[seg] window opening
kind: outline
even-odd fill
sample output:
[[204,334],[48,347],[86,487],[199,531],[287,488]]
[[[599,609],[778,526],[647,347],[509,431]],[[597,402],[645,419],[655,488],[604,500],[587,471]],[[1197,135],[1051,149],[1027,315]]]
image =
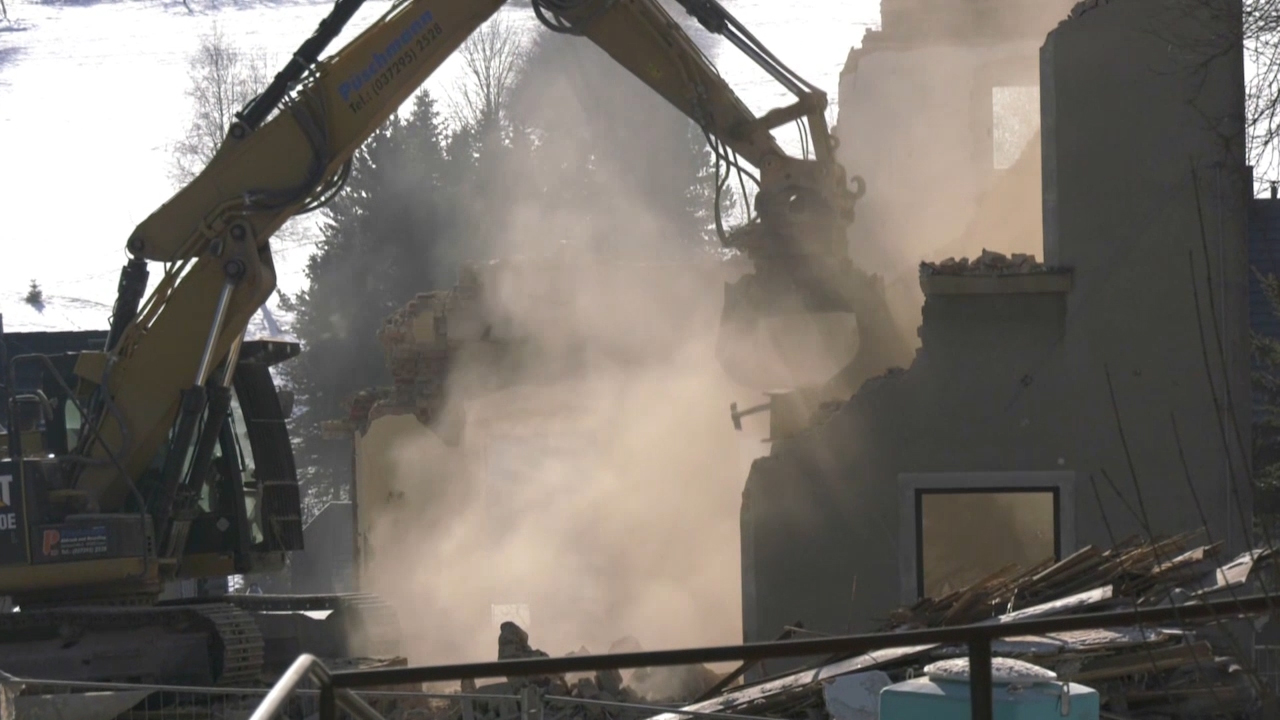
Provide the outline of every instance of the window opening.
[[991,89],[992,123],[992,160],[994,169],[1000,170],[1007,169],[1017,162],[1040,127],[1040,94],[1038,86],[998,86]]
[[971,490],[916,490],[917,586],[922,597],[941,597],[966,587],[1010,565],[1028,568],[1048,558],[1061,559],[1060,535],[1058,525],[1059,496],[1057,488],[1000,489],[975,488]]
[[83,420],[75,403],[69,400],[65,400],[63,404],[64,406],[64,415],[68,448],[73,448],[78,446]]

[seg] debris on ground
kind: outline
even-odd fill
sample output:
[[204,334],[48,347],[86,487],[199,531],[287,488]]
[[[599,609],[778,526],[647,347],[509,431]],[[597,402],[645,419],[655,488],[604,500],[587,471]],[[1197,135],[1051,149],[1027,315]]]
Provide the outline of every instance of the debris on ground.
[[634,671],[627,687],[651,703],[666,704],[685,702],[701,696],[716,684],[723,677],[704,665],[645,668]]
[[[533,659],[550,657],[546,652],[530,647],[528,633],[513,622],[507,621],[500,624],[497,659],[503,660]],[[536,686],[545,693],[554,694],[563,694],[569,690],[568,683],[564,677],[542,676],[508,678],[507,682],[516,690],[531,684]]]
[[841,676],[823,685],[823,703],[832,720],[879,720],[879,693],[893,682],[886,673],[875,671]]
[[[828,659],[822,664],[717,692],[717,685],[736,680],[702,665],[513,678],[480,686],[468,680],[442,694],[423,693],[423,686],[388,686],[361,690],[367,702],[388,720],[514,720],[527,715],[521,703],[534,697],[547,718],[562,720],[687,720],[689,712],[738,714],[784,720],[876,720],[881,689],[917,676],[941,661],[967,662],[966,646],[929,644]],[[1222,543],[1194,544],[1195,533],[1153,541],[1130,539],[1106,550],[1086,546],[1060,561],[1047,560],[1028,568],[1005,567],[966,587],[895,610],[886,617],[880,630],[890,632],[1187,604],[1253,594],[1274,585],[1275,551],[1255,550],[1227,559]],[[1104,718],[1126,720],[1201,720],[1276,717],[1275,688],[1254,672],[1255,652],[1246,642],[1251,621],[1226,618],[1212,621],[1112,627],[1006,638],[991,643],[993,657],[1033,664],[1060,681],[1084,685],[1098,692]],[[530,635],[516,623],[506,622],[499,627],[497,657],[502,660],[550,657],[530,644]],[[340,668],[405,666],[404,658],[351,660]],[[623,638],[608,649],[609,654],[644,650],[634,638]],[[584,646],[570,655],[591,655]],[[655,714],[655,705],[672,709]]]
[[[447,695],[427,698],[391,698],[376,706],[388,718],[411,715],[432,720],[509,720],[520,717],[519,698],[532,689],[547,709],[547,714],[559,720],[638,720],[654,713],[640,709],[625,708],[623,704],[660,705],[674,707],[692,702],[720,681],[722,676],[704,666],[678,666],[657,668],[643,668],[627,672],[610,670],[554,676],[510,677],[504,681],[477,686],[474,682],[465,682],[453,689],[463,697],[462,701],[449,700]],[[515,622],[505,621],[499,627],[497,660],[511,660],[549,657],[548,653],[531,645],[529,634]],[[643,647],[631,636],[611,644],[609,654],[643,651]],[[590,649],[582,647],[568,655],[591,655]]]
[[[623,673],[614,671],[539,678],[514,678],[487,686],[462,685],[466,702],[418,708],[435,720],[508,720],[519,716],[521,691],[536,686],[549,715],[560,720],[685,720],[683,712],[726,713],[794,720],[874,720],[882,688],[921,675],[925,667],[943,660],[968,657],[966,646],[923,645],[836,658],[817,666],[730,689],[698,702],[723,676],[706,667],[649,668]],[[881,629],[890,632],[1183,604],[1253,593],[1278,556],[1271,550],[1253,550],[1232,559],[1223,556],[1223,543],[1194,544],[1195,534],[1153,541],[1131,539],[1105,550],[1087,546],[1059,561],[1047,560],[1029,568],[1005,567],[966,587],[936,598],[927,598],[888,614]],[[1105,717],[1126,720],[1199,720],[1269,716],[1261,704],[1275,695],[1252,671],[1254,656],[1233,633],[1248,621],[1223,621],[1104,628],[1009,638],[991,643],[993,655],[1033,664],[1053,674],[1058,680],[1086,685],[1099,693]],[[528,632],[509,621],[500,627],[498,657],[503,660],[549,656],[530,645]],[[639,643],[629,637],[610,646],[609,653],[642,651]],[[673,707],[661,715],[621,706],[628,703]],[[582,647],[574,655],[591,653]]]
[[[1008,567],[944,597],[925,599],[889,614],[882,630],[893,632],[937,627],[1183,604],[1249,594],[1277,557],[1272,550],[1254,550],[1224,562],[1221,543],[1191,546],[1194,534],[1155,541],[1127,540],[1108,550],[1086,547],[1058,562],[1050,560],[1031,568]],[[1104,718],[1180,720],[1260,717],[1262,698],[1273,699],[1275,689],[1264,687],[1254,672],[1252,651],[1230,631],[1239,629],[1239,621],[1210,622],[1096,629],[1029,637],[1013,637],[991,643],[993,655],[1029,662],[1054,672],[1060,680],[1084,684],[1100,692]],[[842,659],[726,692],[708,700],[680,708],[684,711],[742,714],[799,720],[825,716],[842,720],[862,719],[868,711],[866,696],[887,678],[896,683],[921,674],[925,666],[942,659],[967,656],[965,646],[929,645],[885,650]],[[678,720],[683,717],[674,711],[653,720]]]
[[1110,0],[1082,0],[1073,6],[1068,15],[1068,20],[1074,20],[1099,7],[1109,4]]

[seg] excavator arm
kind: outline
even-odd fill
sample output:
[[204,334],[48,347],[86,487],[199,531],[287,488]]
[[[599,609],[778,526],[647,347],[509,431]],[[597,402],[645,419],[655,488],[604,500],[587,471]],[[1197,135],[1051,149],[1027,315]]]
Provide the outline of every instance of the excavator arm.
[[[76,453],[73,486],[92,509],[114,510],[138,493],[134,483],[163,455],[158,478],[141,493],[158,517],[163,556],[180,551],[183,535],[166,529],[183,486],[198,487],[200,469],[227,411],[230,376],[246,326],[277,285],[269,239],[290,217],[320,206],[339,189],[354,152],[506,0],[407,0],[399,3],[342,49],[322,61],[318,58],[363,0],[337,0],[336,6],[265,91],[239,114],[220,149],[201,173],[138,226],[126,245],[132,257],[124,271],[105,352],[83,355],[76,369],[90,402],[90,423]],[[722,161],[745,161],[759,170],[756,219],[728,234],[726,244],[744,251],[755,263],[755,273],[726,288],[725,323],[744,323],[761,310],[850,311],[850,266],[844,238],[857,196],[834,157],[835,143],[824,122],[825,96],[790,73],[714,0],[678,0],[707,28],[730,39],[797,95],[796,104],[756,117],[742,103],[704,55],[656,0],[534,0],[534,11],[549,28],[590,39],[703,129]],[[769,131],[797,120],[806,122],[813,140],[814,158],[789,158]],[[144,304],[148,261],[164,263],[165,273]]]
[[[363,0],[338,0],[332,12],[263,93],[242,111],[207,168],[138,226],[126,245],[133,258],[123,273],[106,353],[83,356],[77,374],[97,387],[93,406],[96,434],[83,438],[75,487],[101,508],[118,508],[126,500],[130,483],[150,467],[161,448],[171,447],[159,484],[147,494],[152,507],[165,514],[182,483],[195,485],[183,463],[201,416],[208,408],[224,413],[226,377],[209,378],[216,369],[230,367],[251,317],[277,287],[269,239],[288,219],[324,201],[340,184],[352,155],[437,68],[503,4],[504,0],[412,0],[400,3],[335,54],[319,62],[317,57],[357,10]],[[165,273],[144,305],[137,306],[147,281],[146,261],[165,263]]]
[[[740,169],[743,161],[758,169],[755,218],[721,237],[727,247],[744,252],[753,262],[755,272],[726,287],[719,357],[728,372],[749,386],[760,367],[749,370],[752,339],[762,318],[773,315],[852,314],[859,306],[878,305],[875,281],[855,268],[847,252],[847,231],[854,218],[854,206],[865,190],[861,177],[850,180],[834,156],[838,143],[825,122],[826,94],[789,70],[716,0],[675,0],[708,31],[724,37],[796,97],[795,103],[757,116],[747,108],[709,60],[657,0],[531,0],[541,22],[557,32],[585,36],[702,128],[720,163]],[[794,158],[782,150],[770,131],[797,121],[803,122],[802,135],[809,138],[813,157]]]
[[[794,104],[757,117],[746,107],[698,47],[657,0],[534,0],[533,6],[545,25],[560,32],[585,36],[700,127],[712,139],[720,141],[729,152],[758,169],[760,190],[768,195],[814,191],[847,222],[852,222],[853,204],[857,199],[834,156],[836,144],[825,123],[826,95],[788,70],[715,0],[676,0],[708,30],[729,40],[796,97]],[[770,131],[795,121],[804,121],[813,139],[814,159],[796,159],[783,152]]]

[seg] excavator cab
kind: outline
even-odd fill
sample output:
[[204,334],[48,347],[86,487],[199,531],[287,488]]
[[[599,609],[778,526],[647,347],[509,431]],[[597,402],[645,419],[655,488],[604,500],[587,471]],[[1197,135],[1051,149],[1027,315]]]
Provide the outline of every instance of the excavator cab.
[[[163,481],[168,442],[130,485],[130,498],[108,511],[93,506],[64,479],[85,430],[86,399],[77,395],[74,371],[81,356],[102,351],[108,332],[0,333],[0,450],[0,597],[10,596],[21,613],[0,613],[0,667],[19,676],[60,678],[71,680],[243,687],[258,681],[261,673],[279,673],[302,651],[333,658],[398,655],[398,621],[392,608],[374,597],[358,593],[301,596],[233,594],[162,599],[165,582],[282,570],[287,552],[303,550],[301,506],[296,469],[286,422],[292,411],[292,394],[275,386],[271,368],[300,354],[298,342],[275,340],[244,340],[231,379],[231,401],[201,483],[183,483],[175,502],[168,502]],[[166,552],[157,538],[170,537],[182,526],[178,550]]]
[[234,373],[232,404],[213,454],[211,470],[199,487],[186,487],[186,541],[175,561],[156,556],[156,521],[166,513],[160,506],[159,477],[165,461],[163,450],[133,485],[126,505],[108,512],[85,503],[63,480],[66,458],[75,451],[82,431],[84,400],[75,396],[73,371],[80,353],[99,351],[108,333],[91,332],[13,333],[1,336],[5,349],[5,403],[0,444],[5,456],[0,462],[0,595],[15,594],[19,605],[32,606],[67,600],[65,572],[95,578],[95,587],[85,586],[85,599],[119,592],[121,585],[135,584],[139,593],[167,580],[216,577],[281,569],[286,551],[302,550],[302,525],[296,471],[285,421],[292,408],[291,395],[277,391],[269,368],[299,354],[297,342],[257,340],[245,342]]

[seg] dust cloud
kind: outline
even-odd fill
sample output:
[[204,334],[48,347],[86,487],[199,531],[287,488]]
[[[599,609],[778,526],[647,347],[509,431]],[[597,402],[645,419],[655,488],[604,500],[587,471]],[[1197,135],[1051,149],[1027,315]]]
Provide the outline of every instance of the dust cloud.
[[[725,258],[681,217],[698,160],[690,157],[689,124],[588,43],[554,38],[536,51],[553,55],[513,98],[511,114],[536,129],[542,163],[513,153],[498,174],[519,189],[500,204],[483,195],[469,198],[473,211],[486,217],[492,236],[477,239],[498,262],[481,269],[489,331],[475,349],[462,352],[447,386],[451,407],[466,417],[461,441],[453,448],[406,416],[375,420],[364,442],[390,449],[391,460],[382,476],[361,477],[361,513],[371,513],[363,586],[397,605],[411,662],[443,662],[494,658],[500,620],[514,620],[530,632],[532,644],[554,655],[586,648],[599,654],[629,635],[648,648],[739,642],[742,637],[739,526],[740,495],[752,459],[768,451],[766,415],[746,418],[741,433],[732,427],[729,404],[754,405],[762,395],[731,383],[715,356],[724,284],[746,269],[741,262]],[[565,169],[590,165],[590,193],[554,193],[575,178]]]
[[914,337],[923,301],[918,279],[918,262],[978,256],[985,249],[1007,254],[1026,253],[1043,260],[1039,53],[1047,34],[1066,16],[1075,0],[1052,0],[1034,3],[1004,3],[997,8],[958,3],[940,5],[929,13],[915,12],[900,3],[885,3],[881,43],[892,38],[912,38],[911,51],[862,51],[842,77],[840,117],[836,133],[843,141],[839,155],[849,173],[863,176],[868,184],[851,236],[854,261],[883,276],[893,311],[907,337]]
[[[412,659],[425,662],[491,658],[496,649],[496,620],[513,619],[530,631],[534,645],[556,655],[585,647],[600,653],[628,634],[649,648],[732,642],[741,637],[738,522],[741,487],[746,474],[745,445],[760,440],[759,432],[735,436],[726,409],[736,390],[716,380],[710,350],[691,346],[669,361],[631,369],[597,366],[578,380],[500,391],[469,404],[466,438],[460,448],[448,448],[432,437],[405,439],[396,447],[393,487],[403,495],[395,512],[373,526],[369,543],[375,550],[367,577],[372,589],[398,605]],[[512,606],[510,616],[494,616],[495,606]],[[442,478],[435,469],[452,468],[452,475]]]
[[1011,566],[1027,570],[1055,556],[1055,501],[1050,493],[974,493],[925,494],[922,505],[922,554],[925,595],[937,598],[963,589]]

